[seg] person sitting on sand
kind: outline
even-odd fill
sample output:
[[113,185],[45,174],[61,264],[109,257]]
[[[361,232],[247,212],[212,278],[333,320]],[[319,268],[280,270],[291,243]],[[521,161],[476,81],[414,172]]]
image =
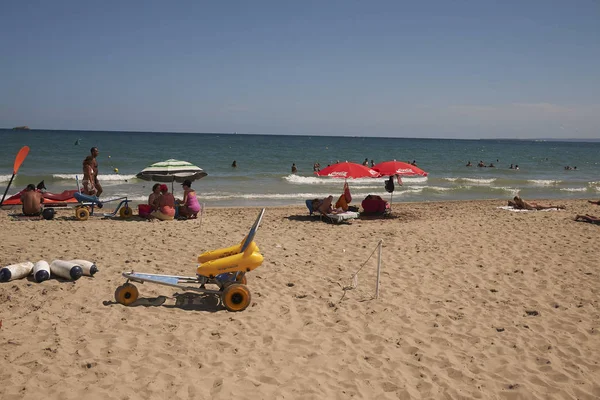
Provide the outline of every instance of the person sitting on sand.
[[514,207],[515,209],[532,210],[556,209],[565,209],[565,206],[559,206],[547,204],[542,204],[535,202],[527,202],[518,196],[515,196],[513,199],[508,201],[508,205]]
[[150,215],[151,218],[155,218],[161,220],[173,220],[175,215],[175,200],[172,194],[168,192],[168,188],[166,184],[161,184],[160,189],[161,195],[157,199],[159,200],[154,204],[156,204],[156,208]]
[[591,200],[588,200],[589,203],[593,204],[600,205],[600,200],[595,201]]
[[160,188],[161,184],[157,183],[152,186],[152,193],[149,195],[148,200],[148,205],[153,206],[158,203],[158,199],[161,195]]
[[600,224],[600,218],[587,214],[585,215],[578,215],[575,217],[575,221],[580,221],[592,223],[596,224]]
[[36,187],[32,184],[28,184],[20,199],[22,203],[22,213],[27,216],[37,216],[41,215],[43,211],[43,207],[44,197],[40,192],[36,191]]
[[178,202],[180,204],[179,211],[180,216],[188,218],[191,217],[195,217],[201,209],[200,203],[198,201],[195,190],[191,188],[192,184],[190,180],[185,180],[182,184],[184,191],[184,196],[182,201]]

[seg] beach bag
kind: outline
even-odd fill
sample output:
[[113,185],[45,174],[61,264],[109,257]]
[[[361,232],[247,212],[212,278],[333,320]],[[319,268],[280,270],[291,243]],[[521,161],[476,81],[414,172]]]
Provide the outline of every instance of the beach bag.
[[390,193],[394,192],[395,186],[394,188],[393,176],[390,176],[388,180],[385,181],[385,190],[389,193]]
[[139,204],[138,207],[138,213],[140,217],[142,217],[147,218],[150,214],[152,211],[152,206],[147,204]]

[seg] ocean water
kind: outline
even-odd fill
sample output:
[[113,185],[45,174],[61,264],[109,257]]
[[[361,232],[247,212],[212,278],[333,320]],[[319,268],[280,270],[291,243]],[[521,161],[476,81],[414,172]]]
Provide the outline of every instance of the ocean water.
[[[145,201],[153,183],[136,179],[135,174],[152,163],[171,158],[186,160],[203,168],[209,176],[192,183],[202,201],[209,206],[250,206],[303,205],[306,199],[342,194],[344,180],[318,177],[313,172],[313,164],[318,161],[323,167],[338,161],[362,162],[365,158],[377,162],[389,160],[416,161],[418,166],[430,174],[426,177],[403,178],[404,186],[396,186],[392,202],[438,201],[474,199],[509,199],[518,193],[525,198],[548,199],[600,198],[600,142],[423,139],[354,137],[172,133],[29,130],[25,131],[0,130],[0,190],[3,194],[12,173],[15,156],[22,146],[28,145],[31,150],[11,186],[7,195],[16,193],[28,184],[44,180],[49,191],[55,193],[77,188],[76,175],[81,179],[82,161],[94,146],[99,148],[99,175],[106,199],[125,196],[137,202]],[[388,199],[391,195],[384,190],[384,178],[348,180],[356,205],[368,194],[376,194]],[[481,160],[487,165],[493,162],[497,168],[479,168],[475,165]],[[175,196],[182,197],[181,187],[175,182]],[[299,172],[291,174],[291,163],[296,163]],[[566,165],[577,166],[577,170],[564,170]],[[519,165],[519,170],[509,169],[510,163]],[[464,166],[470,160],[474,167]],[[230,167],[235,159],[238,167]]]

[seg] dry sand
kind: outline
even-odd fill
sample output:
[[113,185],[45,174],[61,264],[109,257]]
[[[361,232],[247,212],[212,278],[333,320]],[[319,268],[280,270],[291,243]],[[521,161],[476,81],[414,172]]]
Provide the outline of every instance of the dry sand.
[[[565,202],[567,211],[516,213],[497,209],[504,201],[394,204],[395,219],[357,220],[345,225],[332,225],[307,217],[305,207],[268,208],[256,240],[265,258],[263,265],[247,275],[253,304],[239,314],[225,311],[211,295],[188,300],[193,304],[176,305],[176,288],[138,283],[142,305],[127,307],[114,302],[113,291],[124,282],[120,272],[131,271],[194,276],[198,253],[235,244],[243,238],[257,215],[258,208],[208,209],[202,220],[157,222],[92,219],[83,223],[72,219],[72,210],[61,211],[57,220],[13,221],[10,211],[0,211],[0,265],[24,261],[83,258],[96,261],[100,271],[94,278],[84,277],[74,283],[53,279],[39,284],[26,279],[0,284],[0,399],[227,399],[236,398],[263,399],[405,399],[409,398],[454,399],[600,399],[600,226],[574,221],[575,214],[600,214],[600,207],[582,200]],[[383,239],[380,299],[374,300],[378,240]],[[344,292],[353,274],[363,266],[355,289]],[[167,298],[163,305],[146,305],[159,295]]]

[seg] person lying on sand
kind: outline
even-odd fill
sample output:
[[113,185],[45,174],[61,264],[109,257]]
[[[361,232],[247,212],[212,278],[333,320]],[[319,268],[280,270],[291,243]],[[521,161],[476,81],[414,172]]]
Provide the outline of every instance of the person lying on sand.
[[516,209],[533,210],[557,209],[565,209],[565,206],[561,206],[546,204],[542,204],[535,202],[527,202],[518,196],[515,196],[513,199],[508,201],[508,205]]
[[580,221],[592,223],[596,224],[600,224],[600,218],[587,214],[585,215],[578,215],[575,217],[575,221]]
[[595,200],[597,201],[592,200],[588,200],[588,202],[593,204],[600,205],[600,200]]

